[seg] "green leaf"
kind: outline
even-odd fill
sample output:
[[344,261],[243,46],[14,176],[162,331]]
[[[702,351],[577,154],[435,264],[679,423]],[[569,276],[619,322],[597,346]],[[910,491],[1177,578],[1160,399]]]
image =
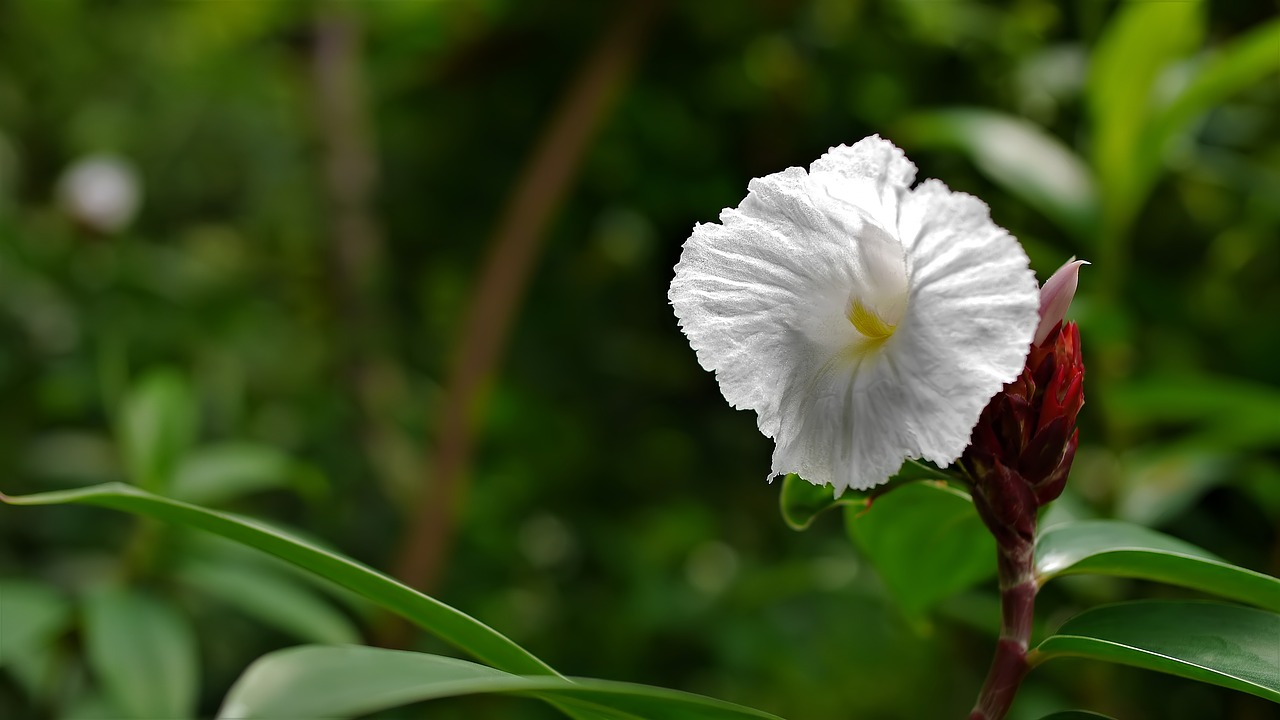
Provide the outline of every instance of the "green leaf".
[[1116,386],[1103,400],[1107,413],[1115,422],[1134,428],[1146,428],[1191,423],[1208,427],[1212,433],[1205,444],[1216,449],[1266,447],[1280,446],[1280,424],[1274,420],[1280,416],[1280,392],[1271,386],[1234,379],[1199,375],[1167,375],[1146,377]]
[[1041,583],[1063,575],[1093,574],[1142,579],[1184,587],[1280,612],[1280,580],[1233,565],[1210,552],[1150,529],[1113,520],[1087,520],[1044,530],[1036,542],[1036,572]]
[[204,447],[192,452],[179,467],[168,494],[178,499],[198,504],[219,504],[248,493],[290,486],[297,475],[294,461],[287,455],[269,446],[247,443],[228,443]]
[[1151,131],[1145,135],[1151,159],[1147,164],[1152,165],[1162,161],[1170,141],[1198,116],[1232,95],[1253,85],[1280,69],[1280,18],[1276,18],[1253,29],[1219,50],[1206,60],[1177,97],[1154,118]]
[[899,130],[903,143],[926,148],[938,147],[958,150],[966,154],[981,172],[1005,189],[1079,237],[1087,239],[1095,226],[1097,210],[1097,194],[1090,171],[1081,158],[1064,144],[1033,123],[1018,117],[981,109],[952,109],[910,116]]
[[519,674],[557,674],[549,666],[498,632],[457,610],[339,554],[322,549],[261,522],[158,496],[128,485],[109,483],[86,488],[17,497],[0,496],[0,500],[15,505],[55,505],[76,503],[112,508],[214,533],[269,553],[360,594],[387,610],[402,616],[475,657],[500,669]]
[[1114,720],[1114,718],[1104,715],[1087,711],[1075,710],[1054,713],[1041,719],[1042,720]]
[[180,374],[168,370],[152,371],[138,381],[123,400],[117,430],[127,471],[132,482],[150,491],[160,491],[167,487],[178,464],[194,440],[197,424],[195,402],[188,384]]
[[61,689],[56,686],[54,672],[60,651],[57,640],[72,624],[71,604],[64,594],[53,586],[42,582],[18,579],[0,579],[0,669],[6,670],[33,698],[57,695]]
[[866,503],[864,497],[853,497],[849,491],[836,498],[831,486],[827,485],[818,486],[804,480],[795,474],[788,474],[783,479],[779,498],[781,514],[786,524],[793,530],[800,531],[808,529],[819,515],[832,508],[848,504],[862,506]]
[[1280,612],[1280,579],[1233,565],[1198,547],[1144,527],[1116,521],[1099,520],[1072,523],[1047,529],[1038,537],[1036,549],[1036,570],[1040,584],[1058,576],[1073,574],[1097,574],[1127,577],[1160,582],[1193,589]]
[[192,630],[187,621],[168,603],[133,590],[112,588],[94,591],[85,598],[84,630],[87,655],[91,668],[120,712],[133,718],[194,718],[198,689],[198,655]]
[[780,494],[780,509],[784,521],[792,530],[801,531],[808,529],[819,515],[835,507],[846,506],[865,508],[876,498],[903,485],[923,480],[945,480],[947,476],[944,471],[920,462],[908,460],[888,482],[868,490],[858,490],[846,489],[838,498],[830,485],[817,486],[804,480],[795,474],[789,474],[784,477]]
[[1203,494],[1237,474],[1237,462],[1230,456],[1215,450],[1166,444],[1156,447],[1125,452],[1121,457],[1114,486],[1114,513],[1117,518],[1140,525],[1152,527],[1164,524],[1192,508]]
[[80,696],[70,700],[64,700],[63,710],[58,717],[62,720],[120,720],[121,716],[119,711],[114,709],[109,700],[94,690],[87,690]]
[[1086,87],[1086,98],[1093,122],[1092,164],[1097,174],[1108,239],[1122,236],[1144,198],[1146,190],[1141,181],[1148,171],[1138,166],[1143,137],[1152,111],[1156,79],[1172,61],[1184,56],[1199,45],[1203,32],[1203,3],[1194,1],[1184,2],[1129,2],[1120,6],[1093,52]]
[[226,719],[301,717],[347,718],[431,699],[493,693],[533,696],[582,711],[584,716],[611,718],[662,718],[672,720],[726,720],[776,718],[770,714],[702,696],[651,687],[614,682],[514,675],[463,660],[426,654],[357,646],[309,646],[282,650],[264,656],[249,667],[228,693],[218,717]]
[[1280,704],[1280,614],[1246,607],[1210,602],[1162,601],[1138,601],[1094,608],[1067,621],[1056,634],[1044,640],[1028,659],[1033,666],[1055,657],[1076,656],[1117,663],[1171,674],[1250,693]]
[[300,639],[312,642],[342,644],[360,642],[360,634],[351,621],[334,607],[310,590],[277,573],[244,565],[196,562],[187,564],[179,570],[178,577],[187,584],[204,594],[214,597],[256,619]]
[[24,657],[45,647],[59,634],[67,629],[71,621],[71,605],[62,593],[52,586],[40,582],[16,579],[0,580],[0,667],[21,661]]
[[917,483],[904,486],[874,501],[868,509],[847,508],[845,517],[849,533],[909,615],[919,615],[941,600],[995,575],[996,554],[994,540],[978,516],[968,495],[940,483]]

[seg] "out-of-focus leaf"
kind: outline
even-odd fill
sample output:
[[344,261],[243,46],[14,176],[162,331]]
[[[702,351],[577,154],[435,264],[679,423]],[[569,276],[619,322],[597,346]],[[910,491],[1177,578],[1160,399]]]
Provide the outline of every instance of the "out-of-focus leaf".
[[194,440],[197,421],[195,403],[190,387],[182,376],[171,370],[157,370],[147,374],[134,385],[123,400],[118,421],[118,435],[126,468],[132,481],[139,486],[152,491],[160,491],[167,487],[178,464]]
[[[292,584],[299,584],[318,592],[345,608],[345,613],[363,620],[370,620],[378,611],[378,606],[365,597],[318,574],[273,555],[262,552],[252,546],[240,543],[212,533],[196,532],[183,539],[184,554],[190,561],[223,566],[230,565],[249,568],[258,573],[283,576]],[[290,527],[279,526],[282,530],[317,547],[333,551],[332,547],[317,539]]]
[[1044,640],[1028,659],[1034,666],[1054,657],[1075,656],[1112,662],[1172,674],[1253,694],[1280,703],[1280,615],[1262,610],[1213,602],[1139,601],[1093,608],[1067,621],[1056,634]]
[[1038,537],[1036,549],[1036,571],[1041,583],[1061,575],[1090,573],[1144,579],[1193,589],[1280,612],[1280,580],[1272,577],[1230,564],[1198,547],[1144,527],[1116,521],[1098,520],[1073,523],[1047,529]]
[[940,483],[913,483],[875,500],[868,509],[846,508],[847,531],[879,573],[888,588],[909,615],[919,615],[944,598],[970,587],[994,575],[996,556],[994,541],[978,516],[968,495]]
[[1114,718],[1104,715],[1087,711],[1075,710],[1054,713],[1040,719],[1043,720],[1114,720]]
[[360,634],[350,620],[330,604],[308,589],[283,576],[262,569],[240,565],[201,562],[188,564],[179,571],[179,578],[200,592],[215,597],[266,624],[305,641],[338,644],[353,644],[360,642]]
[[37,477],[74,486],[97,482],[118,481],[123,479],[117,450],[113,441],[104,434],[79,431],[52,431],[32,438],[26,445],[23,461],[23,470]]
[[1240,486],[1263,513],[1270,517],[1280,517],[1280,464],[1264,459],[1260,459],[1243,465],[1240,471],[1242,476]]
[[1103,204],[1103,221],[1109,231],[1103,236],[1113,238],[1121,235],[1142,201],[1146,189],[1139,184],[1147,172],[1138,166],[1143,135],[1151,115],[1155,82],[1164,68],[1197,47],[1203,35],[1203,9],[1201,1],[1183,2],[1130,2],[1119,6],[1093,53],[1086,88],[1086,98],[1093,123],[1091,162],[1096,172]]
[[817,486],[804,480],[795,474],[789,474],[784,477],[780,494],[780,508],[783,519],[793,530],[801,531],[808,529],[819,515],[835,507],[846,506],[866,507],[876,498],[905,484],[922,480],[945,480],[946,476],[941,470],[919,462],[907,461],[896,475],[883,485],[867,490],[846,489],[839,497],[835,496],[831,486]]
[[522,674],[557,674],[549,666],[498,632],[457,610],[339,554],[322,549],[261,522],[158,496],[128,485],[110,483],[81,489],[15,497],[0,495],[0,500],[15,505],[87,504],[117,509],[185,526],[206,530],[269,553],[363,595],[387,610],[402,616],[470,654],[501,669]]
[[995,639],[999,637],[1001,620],[1000,597],[993,591],[985,591],[980,588],[971,591],[957,593],[938,602],[934,607],[933,612],[936,617],[949,621],[957,625],[973,629]]
[[70,702],[63,710],[60,716],[60,720],[121,720],[121,711],[115,710],[107,698],[96,692],[91,691],[84,694]]
[[218,718],[231,719],[302,717],[345,718],[427,700],[478,694],[499,693],[538,697],[582,711],[581,717],[628,718],[662,718],[672,720],[723,720],[776,718],[768,713],[693,694],[639,685],[596,680],[517,676],[463,660],[432,655],[359,646],[334,647],[310,646],[277,651],[259,659],[245,671],[226,697]]
[[54,679],[52,673],[60,651],[56,643],[57,637],[68,629],[72,621],[71,604],[57,588],[42,582],[18,579],[0,579],[0,668],[9,672],[33,698],[57,692],[50,681]]
[[295,475],[293,460],[287,455],[269,446],[247,443],[228,443],[198,448],[186,457],[178,469],[168,494],[175,498],[194,503],[215,505],[248,493],[289,486]]
[[1133,427],[1144,427],[1179,423],[1203,424],[1212,429],[1213,446],[1219,448],[1273,446],[1280,443],[1280,393],[1273,387],[1241,380],[1201,375],[1173,375],[1148,377],[1118,385],[1103,400],[1107,413],[1117,422]]
[[1148,151],[1152,157],[1143,164],[1152,167],[1161,162],[1170,140],[1180,132],[1196,117],[1230,96],[1251,86],[1280,69],[1280,17],[1258,26],[1217,51],[1202,64],[1188,83],[1166,108],[1158,112],[1146,137]]
[[42,648],[69,626],[71,620],[70,603],[56,588],[40,582],[16,579],[0,579],[0,668],[19,661],[25,656]]
[[1065,145],[1038,126],[1024,119],[992,111],[976,109],[956,109],[918,114],[907,118],[898,131],[906,145],[956,149],[968,155],[978,169],[1013,195],[1017,196],[1078,237],[1087,239],[1095,226],[1097,211],[1097,195],[1091,174],[1082,159]]
[[133,590],[112,588],[94,591],[85,598],[84,628],[87,656],[92,670],[120,712],[131,718],[189,718],[194,716],[198,690],[198,655],[192,630],[187,621],[168,603]]
[[1118,518],[1144,526],[1160,526],[1187,510],[1209,489],[1228,480],[1236,464],[1230,456],[1191,447],[1172,446],[1149,452],[1126,453],[1121,459],[1120,472],[1114,490],[1116,496],[1114,512]]

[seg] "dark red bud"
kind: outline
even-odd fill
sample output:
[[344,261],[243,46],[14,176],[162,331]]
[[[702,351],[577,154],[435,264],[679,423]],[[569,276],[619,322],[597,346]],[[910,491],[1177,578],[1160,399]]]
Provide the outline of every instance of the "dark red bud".
[[981,491],[981,497],[975,499],[980,510],[985,506],[988,517],[984,517],[988,525],[997,535],[999,540],[1016,538],[1029,543],[1033,539],[1037,504],[1029,483],[1015,471],[997,460],[988,476],[989,482]]
[[1021,475],[1033,485],[1043,482],[1058,466],[1063,455],[1068,433],[1071,429],[1066,418],[1061,416],[1055,418],[1037,432],[1019,458],[1017,467]]
[[1078,445],[1077,416],[1084,403],[1083,385],[1084,369],[1080,353],[1079,330],[1075,323],[1064,323],[1051,328],[1043,342],[1030,348],[1025,370],[989,402],[974,429],[962,461],[973,482],[975,503],[982,517],[1001,544],[1032,541],[1038,508],[1061,495]]
[[1044,481],[1034,487],[1034,492],[1038,504],[1043,505],[1054,500],[1059,497],[1066,483],[1078,444],[1079,432],[1077,428],[1068,441],[1062,456],[1057,467]]
[[1065,418],[1068,425],[1074,425],[1079,410],[1083,403],[1082,385],[1083,381],[1083,372],[1078,368],[1067,366],[1059,366],[1052,379],[1046,388],[1042,399],[1038,427],[1042,428],[1055,419]]

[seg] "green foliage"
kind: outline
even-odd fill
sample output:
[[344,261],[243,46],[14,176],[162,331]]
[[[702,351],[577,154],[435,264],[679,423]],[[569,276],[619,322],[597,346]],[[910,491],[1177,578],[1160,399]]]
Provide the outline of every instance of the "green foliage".
[[60,637],[71,627],[73,618],[72,605],[62,592],[55,587],[40,581],[10,579],[0,581],[0,671],[7,671],[34,697],[48,692],[55,646]]
[[40,582],[17,580],[0,580],[0,667],[22,662],[24,658],[48,645],[58,633],[64,631],[69,624],[71,616],[71,605],[56,589]]
[[101,682],[114,708],[123,716],[139,718],[182,718],[195,716],[199,676],[198,653],[191,629],[173,606],[164,601],[135,590],[104,587],[91,593],[84,599],[84,613],[86,652],[90,665]]
[[1193,75],[1177,95],[1162,108],[1148,136],[1144,138],[1145,145],[1156,158],[1167,149],[1169,144],[1192,120],[1208,111],[1231,96],[1252,86],[1280,70],[1280,59],[1274,51],[1280,39],[1280,19],[1272,19],[1213,52],[1194,69]]
[[1280,424],[1275,420],[1280,414],[1280,390],[1266,385],[1204,375],[1191,376],[1147,377],[1120,385],[1104,401],[1111,409],[1116,421],[1130,427],[1189,426],[1191,431],[1182,442],[1189,445],[1222,450],[1275,447],[1280,444]]
[[1070,232],[1084,245],[1097,230],[1099,201],[1094,179],[1085,163],[1070,149],[1038,125],[1018,117],[982,109],[954,109],[924,113],[909,117],[899,128],[905,141],[921,147],[954,149],[964,152],[985,175]]
[[1245,607],[1206,602],[1163,601],[1137,601],[1095,608],[1073,618],[1038,646],[1030,661],[1035,665],[1056,657],[1077,656],[1154,670],[1238,690],[1280,703],[1280,659],[1276,655],[1276,639],[1280,634],[1280,614]]
[[1114,521],[1087,521],[1051,527],[1040,534],[1036,546],[1036,567],[1039,583],[1044,583],[1058,576],[1073,574],[1092,574],[1113,575],[1160,582],[1193,589],[1280,612],[1280,579],[1230,564],[1197,547],[1143,527]]
[[784,522],[795,531],[807,530],[819,516],[828,510],[838,507],[866,508],[879,496],[905,484],[925,480],[944,481],[948,478],[945,473],[933,467],[914,461],[907,461],[899,472],[882,485],[870,490],[847,490],[837,497],[830,486],[816,486],[793,474],[786,475],[782,481],[779,496],[780,509]]
[[275,573],[239,563],[216,564],[205,561],[194,561],[179,569],[176,577],[194,590],[220,600],[269,626],[274,627],[296,638],[316,643],[353,644],[360,641],[360,633],[347,617],[304,587]]
[[127,485],[109,484],[84,489],[5,498],[9,504],[34,506],[73,503],[113,508],[215,533],[274,555],[361,594],[499,669],[518,674],[556,674],[547,665],[499,633],[459,611],[341,555],[323,549],[263,523],[157,496]]
[[883,579],[889,590],[909,615],[920,615],[942,600],[995,575],[995,542],[974,511],[969,495],[944,485],[933,483],[917,483],[900,487],[874,501],[869,509],[845,508],[848,533]]
[[157,371],[143,377],[132,389],[122,403],[119,420],[118,434],[125,463],[130,479],[141,487],[163,493],[172,481],[175,470],[193,442],[196,431],[196,413],[189,386],[181,376],[173,371]]
[[218,717],[222,719],[300,717],[352,717],[420,701],[478,694],[510,694],[542,698],[571,709],[581,717],[623,720],[630,718],[669,718],[673,720],[721,720],[777,718],[770,714],[690,694],[618,682],[538,676],[518,676],[455,658],[374,648],[308,646],[279,651],[261,658],[248,668],[228,695]]
[[[475,464],[437,593],[557,668],[690,690],[801,718],[962,717],[987,664],[997,603],[973,556],[937,537],[956,562],[914,585],[897,564],[925,562],[893,538],[894,495],[840,497],[794,480],[765,485],[769,451],[749,414],[729,410],[679,334],[662,297],[689,228],[740,202],[748,179],[810,161],[829,146],[879,132],[903,147],[925,176],[978,196],[1024,246],[1042,279],[1072,253],[1092,261],[1077,298],[1088,372],[1079,457],[1061,511],[1079,518],[1115,518],[1160,529],[1160,537],[1126,527],[1109,547],[1061,526],[1040,541],[1078,577],[1046,582],[1039,615],[1052,619],[1141,594],[1207,593],[1272,610],[1280,478],[1276,416],[1280,345],[1267,320],[1280,314],[1276,77],[1280,23],[1265,3],[805,1],[761,4],[711,0],[669,4],[588,148],[546,230],[486,403],[476,403]],[[311,548],[338,547],[373,567],[394,568],[443,431],[437,417],[490,235],[559,101],[616,11],[613,3],[104,3],[19,0],[0,4],[0,476],[4,491],[37,493],[121,479],[160,496],[234,512],[233,525],[295,528]],[[373,637],[373,605],[304,570],[174,527],[82,508],[0,509],[0,717],[118,719],[125,712],[87,652],[90,628],[76,604],[105,588],[150,599],[198,640],[200,716],[208,716],[244,666],[292,641],[337,643]],[[329,10],[356,29],[357,113],[375,184],[364,209],[376,233],[357,253],[336,241],[339,210],[326,189],[331,152],[316,27]],[[1085,697],[1095,708],[1140,708],[1151,717],[1267,715],[1267,701],[1203,685],[1190,709],[1182,680],[1151,672],[1121,684],[1048,666],[1026,681],[1041,714]],[[145,201],[133,224],[105,234],[86,227],[67,207],[58,178],[77,159],[107,150],[137,171]],[[836,505],[883,536],[852,548],[842,523],[813,520]],[[444,719],[476,716],[473,698],[431,706]],[[511,718],[547,717],[543,704],[503,700]],[[349,568],[303,552],[312,569]],[[387,587],[353,570],[374,596]],[[901,597],[918,610],[904,623]]]
[[[287,455],[269,446],[247,443],[226,443],[203,447],[191,453],[179,467],[168,492],[172,497],[199,504],[221,504],[247,493],[292,486],[300,478],[307,478]],[[297,489],[316,491],[304,486]]]
[[1107,199],[1105,218],[1106,240],[1116,242],[1131,221],[1153,174],[1150,169],[1154,160],[1134,152],[1143,146],[1143,133],[1147,129],[1155,102],[1157,80],[1170,63],[1184,56],[1200,44],[1204,29],[1205,2],[1171,3],[1125,3],[1108,26],[1091,57],[1086,96],[1094,130],[1091,158],[1099,178],[1101,195]]

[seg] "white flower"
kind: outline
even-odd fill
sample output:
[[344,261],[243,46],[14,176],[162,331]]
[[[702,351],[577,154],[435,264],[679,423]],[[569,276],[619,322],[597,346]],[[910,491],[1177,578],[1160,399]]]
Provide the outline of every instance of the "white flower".
[[714,371],[724,397],[736,408],[756,410],[760,431],[776,441],[770,477],[793,472],[814,484],[865,489],[886,481],[907,458],[923,458],[944,467],[959,458],[986,403],[1022,370],[1038,321],[1039,289],[1023,249],[1011,235],[993,223],[984,202],[930,179],[911,189],[916,169],[896,146],[874,135],[851,146],[835,147],[805,170],[796,167],[751,181],[747,198],[735,209],[723,210],[718,224],[698,224],[685,245],[668,296],[703,369]]
[[79,159],[64,172],[59,182],[59,192],[64,205],[75,219],[100,232],[113,233],[125,227],[135,215],[141,201],[141,183],[132,165],[124,158],[108,154],[94,154]]

